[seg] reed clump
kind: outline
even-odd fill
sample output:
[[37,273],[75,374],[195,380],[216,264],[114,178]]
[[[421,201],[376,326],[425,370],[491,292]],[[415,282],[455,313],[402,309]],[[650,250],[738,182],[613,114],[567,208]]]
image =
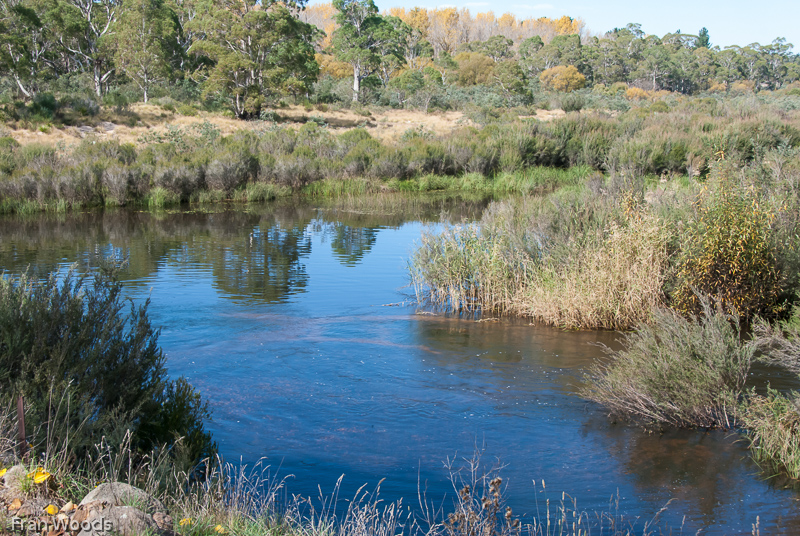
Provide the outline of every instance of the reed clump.
[[787,394],[768,388],[766,394],[762,395],[751,392],[741,414],[741,422],[746,431],[746,437],[749,442],[753,460],[769,475],[783,474],[794,480],[800,480],[800,394],[793,392]]
[[419,299],[450,310],[521,315],[549,324],[572,328],[606,328],[625,329],[649,318],[652,309],[665,304],[663,288],[667,276],[669,234],[667,225],[643,206],[625,213],[610,196],[597,196],[587,187],[574,190],[567,188],[543,198],[520,198],[494,202],[485,212],[480,225],[459,225],[425,233],[409,264],[412,278]]

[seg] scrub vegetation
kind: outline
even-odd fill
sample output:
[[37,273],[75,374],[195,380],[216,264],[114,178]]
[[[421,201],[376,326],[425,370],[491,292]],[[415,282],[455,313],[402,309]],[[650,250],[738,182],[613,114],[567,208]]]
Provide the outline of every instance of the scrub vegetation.
[[[0,213],[61,212],[92,207],[141,206],[157,210],[184,203],[263,202],[292,195],[347,198],[391,192],[460,191],[494,198],[479,222],[427,230],[409,264],[419,300],[456,313],[517,315],[561,328],[631,330],[607,362],[588,371],[585,395],[618,416],[653,426],[743,428],[761,466],[800,479],[798,394],[748,389],[747,376],[755,359],[800,373],[796,306],[800,282],[800,58],[785,40],[720,49],[704,27],[696,34],[646,35],[636,23],[592,36],[577,17],[526,19],[447,8],[379,11],[372,0],[342,0],[306,8],[305,2],[160,0],[18,0],[0,4]],[[33,442],[63,481],[86,487],[104,479],[128,455],[126,479],[171,500],[188,521],[175,527],[183,535],[262,532],[391,534],[421,526],[405,518],[400,504],[381,507],[376,495],[358,495],[343,518],[324,500],[320,510],[298,500],[278,505],[282,483],[208,462],[215,446],[203,427],[209,408],[185,379],[170,379],[144,304],[126,314],[120,284],[108,275],[82,276],[29,274],[0,279],[0,372],[2,405],[23,394]],[[426,520],[430,535],[553,534],[550,523],[522,526],[502,508],[500,479],[480,477],[486,495],[478,498],[474,481],[457,489],[453,512]],[[372,111],[460,112],[462,124],[445,134],[413,127],[392,140],[373,135]],[[105,134],[118,124],[149,129],[130,104],[140,102],[158,107],[163,118],[202,117],[194,126],[144,131],[135,143],[122,143]],[[564,506],[558,533],[579,534],[598,524]],[[73,144],[19,143],[20,133],[45,136],[58,129],[85,139]],[[319,114],[344,109],[364,120],[338,127]],[[213,121],[214,116],[239,121],[248,128],[224,134]],[[92,451],[97,445],[126,445],[113,461]],[[310,114],[290,122],[283,112],[292,104]],[[561,108],[555,120],[538,121],[538,111]]]

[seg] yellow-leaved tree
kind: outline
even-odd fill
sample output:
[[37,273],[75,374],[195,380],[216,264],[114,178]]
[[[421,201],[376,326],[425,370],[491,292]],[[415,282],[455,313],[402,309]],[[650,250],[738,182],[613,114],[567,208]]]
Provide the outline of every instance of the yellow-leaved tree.
[[540,82],[545,89],[562,92],[570,92],[585,87],[586,79],[584,75],[580,73],[574,65],[556,66],[542,71],[540,75]]

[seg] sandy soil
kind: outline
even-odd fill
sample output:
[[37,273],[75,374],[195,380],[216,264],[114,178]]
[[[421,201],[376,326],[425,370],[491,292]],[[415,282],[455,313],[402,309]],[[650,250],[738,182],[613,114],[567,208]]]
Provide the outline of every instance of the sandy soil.
[[[91,124],[49,129],[45,132],[25,129],[11,130],[7,132],[21,144],[38,143],[57,145],[67,148],[88,137],[100,140],[115,139],[125,143],[141,144],[142,137],[150,134],[165,133],[170,125],[191,133],[194,125],[209,121],[225,135],[241,130],[262,130],[265,123],[258,121],[243,121],[216,114],[200,112],[194,118],[167,111],[156,105],[136,104],[130,108],[139,118],[139,122],[133,127],[122,124],[123,118],[104,111],[103,120]],[[274,110],[283,120],[282,125],[297,129],[311,117],[322,118],[333,131],[339,132],[362,126],[368,129],[375,138],[385,141],[396,140],[408,130],[421,128],[439,135],[446,134],[455,129],[473,123],[460,112],[435,112],[427,114],[419,111],[391,109],[372,113],[369,117],[360,115],[350,110],[326,111],[312,110],[307,112],[301,105]],[[564,112],[560,110],[545,111],[540,109],[535,116],[524,116],[546,121],[563,116]]]

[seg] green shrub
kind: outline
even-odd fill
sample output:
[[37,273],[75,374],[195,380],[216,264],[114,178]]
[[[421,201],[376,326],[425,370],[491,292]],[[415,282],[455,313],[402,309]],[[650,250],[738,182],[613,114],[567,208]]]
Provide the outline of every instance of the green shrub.
[[688,227],[678,268],[676,289],[673,295],[673,306],[682,312],[696,314],[701,310],[698,292],[709,296],[726,310],[747,318],[760,314],[774,315],[778,306],[777,300],[782,290],[783,278],[779,272],[772,226],[775,215],[753,188],[736,185],[724,172],[711,183],[712,190],[697,201],[697,218]]
[[570,93],[560,98],[560,106],[563,111],[567,113],[575,111],[581,111],[586,106],[587,102],[585,97],[576,93]]
[[198,112],[194,106],[184,104],[177,107],[177,112],[182,115],[192,117],[197,116]]
[[203,429],[203,421],[209,416],[207,406],[184,379],[170,380],[165,369],[165,357],[157,343],[158,331],[151,327],[147,314],[147,304],[132,307],[127,315],[121,284],[104,270],[92,275],[77,275],[74,269],[63,276],[53,274],[41,280],[30,274],[0,278],[0,380],[4,386],[0,401],[7,407],[15,395],[25,395],[27,433],[37,448],[45,444],[44,434],[60,439],[72,455],[83,456],[103,438],[113,444],[121,444],[126,432],[131,432],[135,449],[147,450],[164,444],[173,445],[178,435],[187,437],[195,461],[211,453],[214,447],[208,434]]
[[635,332],[623,336],[623,350],[611,353],[613,359],[607,364],[594,366],[587,375],[588,385],[582,392],[582,396],[601,404],[617,417],[630,418],[648,425],[687,427],[729,428],[736,423],[736,411],[755,351],[756,345],[742,342],[738,319],[712,309],[707,300],[702,302],[703,316],[686,318],[671,310],[656,310],[651,323],[640,325]]

